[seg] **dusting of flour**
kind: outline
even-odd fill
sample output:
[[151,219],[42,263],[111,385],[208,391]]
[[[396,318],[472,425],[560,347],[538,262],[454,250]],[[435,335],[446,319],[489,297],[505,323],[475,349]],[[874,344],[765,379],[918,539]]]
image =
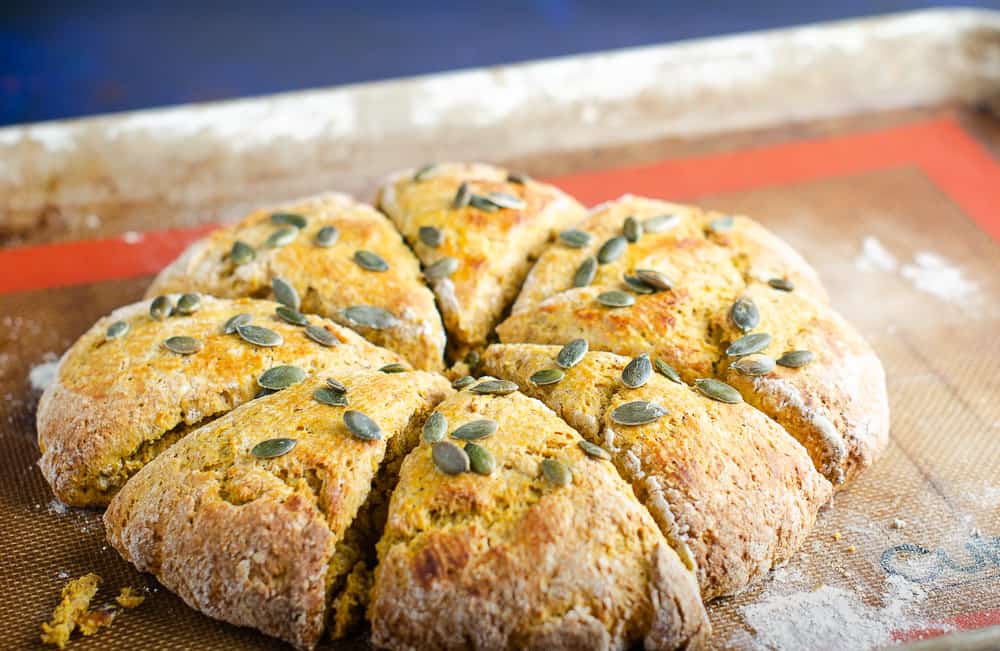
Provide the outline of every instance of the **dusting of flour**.
[[44,391],[55,379],[59,361],[55,354],[50,352],[45,354],[43,361],[32,368],[29,372],[29,380],[32,390],[38,392]]
[[892,273],[896,271],[916,289],[948,302],[964,304],[975,298],[979,290],[978,285],[966,277],[962,269],[936,253],[925,251],[917,252],[912,261],[900,265],[895,256],[875,237],[870,235],[863,238],[859,255],[855,259],[855,267],[862,271],[869,272],[880,271]]
[[897,263],[895,258],[881,243],[875,236],[866,236],[862,242],[861,252],[855,260],[856,267],[864,271],[874,271],[879,270],[892,272],[897,268]]

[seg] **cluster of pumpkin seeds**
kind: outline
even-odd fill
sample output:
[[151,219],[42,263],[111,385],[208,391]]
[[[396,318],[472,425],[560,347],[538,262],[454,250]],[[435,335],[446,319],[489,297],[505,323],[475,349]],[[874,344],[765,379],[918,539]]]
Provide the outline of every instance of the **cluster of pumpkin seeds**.
[[470,421],[456,428],[451,434],[452,438],[465,441],[464,446],[460,447],[451,441],[444,440],[448,427],[447,418],[439,412],[435,412],[426,421],[423,430],[423,439],[432,445],[432,458],[436,466],[447,475],[455,475],[470,471],[482,475],[491,475],[496,467],[495,457],[488,449],[474,442],[492,435],[497,430],[497,422],[487,419]]
[[578,338],[569,342],[562,347],[555,358],[557,368],[548,368],[537,371],[529,377],[529,381],[536,386],[542,386],[554,384],[562,381],[565,377],[565,371],[572,368],[582,361],[589,349],[589,345],[586,339]]
[[[613,263],[623,256],[629,244],[637,242],[646,232],[653,233],[664,232],[680,221],[676,215],[660,215],[641,222],[633,216],[629,216],[623,221],[622,234],[611,237],[602,244],[595,256],[586,257],[573,274],[573,286],[578,288],[590,285],[595,278],[598,266]],[[654,269],[639,269],[630,274],[623,274],[623,281],[626,288],[636,294],[650,294],[673,289],[675,283],[666,275]],[[635,304],[635,297],[630,293],[619,290],[611,290],[598,294],[597,301],[603,306],[613,308],[628,307]],[[561,232],[559,237],[563,243],[574,248],[584,248],[590,243],[591,235],[583,231],[574,229]]]
[[[753,300],[748,297],[739,297],[729,310],[729,318],[744,335],[729,344],[725,352],[727,356],[738,358],[729,365],[738,373],[748,376],[759,376],[768,374],[778,365],[794,368],[799,368],[811,362],[814,356],[809,350],[795,350],[787,351],[776,360],[762,352],[771,344],[771,337],[768,333],[752,332],[760,323],[760,312]],[[792,291],[793,287],[792,282],[778,278],[773,278],[767,282],[771,287],[784,291]]]
[[325,386],[316,389],[313,394],[313,398],[318,402],[331,406],[341,407],[345,407],[349,405],[349,400],[347,396],[347,387],[333,377],[326,380]]

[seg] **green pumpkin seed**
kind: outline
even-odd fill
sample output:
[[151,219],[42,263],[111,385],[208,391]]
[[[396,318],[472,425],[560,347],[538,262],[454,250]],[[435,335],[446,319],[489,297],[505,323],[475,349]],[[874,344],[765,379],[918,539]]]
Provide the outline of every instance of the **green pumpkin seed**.
[[770,372],[774,369],[776,363],[774,359],[768,356],[760,354],[755,354],[742,357],[731,364],[731,367],[741,374],[748,376],[757,376],[764,375]]
[[283,227],[271,233],[266,240],[266,245],[271,248],[278,248],[283,247],[291,243],[298,237],[299,229],[292,227]]
[[356,264],[366,270],[374,272],[383,272],[388,270],[389,266],[387,262],[379,255],[373,252],[365,250],[357,250],[354,254],[353,258]]
[[468,205],[479,210],[486,212],[494,212],[500,209],[498,206],[486,197],[475,194],[470,194]]
[[270,215],[270,220],[272,224],[280,226],[291,226],[300,229],[307,227],[307,221],[306,217],[298,213],[284,212],[275,212]]
[[298,311],[283,305],[278,305],[275,310],[277,316],[284,321],[293,325],[301,326],[305,326],[309,324],[307,317],[306,317]]
[[447,256],[437,260],[428,266],[425,270],[425,277],[430,281],[436,281],[451,276],[459,268],[459,261],[453,257]]
[[446,435],[448,423],[446,417],[439,412],[434,411],[424,423],[422,434],[424,441],[428,443],[435,443],[444,439]]
[[237,332],[237,327],[247,325],[252,321],[252,315],[247,313],[239,313],[229,318],[225,323],[223,329],[224,334],[233,334]]
[[623,255],[627,247],[628,241],[624,236],[615,236],[606,241],[599,250],[597,256],[597,260],[599,264],[607,264],[615,261]]
[[649,269],[639,269],[635,271],[635,276],[644,283],[656,289],[666,291],[672,289],[674,285],[673,281],[664,274],[658,271]]
[[643,233],[643,225],[633,216],[628,216],[623,223],[623,236],[631,243],[635,243],[640,239]]
[[632,306],[635,302],[635,298],[631,295],[619,290],[611,290],[600,294],[596,297],[598,302],[607,307],[618,308]]
[[498,426],[495,421],[487,419],[480,419],[465,423],[454,430],[450,436],[462,440],[476,440],[490,436],[496,431]]
[[589,345],[586,339],[579,338],[571,341],[562,347],[557,355],[556,362],[561,368],[568,369],[573,367],[579,363],[584,358],[588,351]]
[[733,304],[729,313],[730,318],[735,325],[744,333],[748,333],[758,326],[760,322],[760,316],[758,308],[750,298],[746,297],[739,297]]
[[280,365],[271,368],[262,373],[257,380],[259,386],[267,389],[278,390],[282,390],[299,383],[305,379],[307,373],[302,369],[293,365]]
[[307,337],[318,344],[328,347],[339,345],[340,341],[336,336],[323,327],[309,323],[305,328],[304,332]]
[[568,485],[572,482],[572,473],[567,465],[555,459],[547,458],[541,462],[541,467],[542,473],[546,480],[557,487],[562,487]]
[[463,360],[470,368],[474,368],[480,363],[481,359],[479,352],[475,350],[470,350],[465,356]]
[[624,274],[623,279],[627,288],[635,293],[647,295],[655,293],[657,290],[640,279],[636,276]]
[[561,369],[551,368],[537,371],[530,376],[529,381],[538,386],[541,386],[553,384],[560,382],[564,377],[564,373]]
[[461,377],[452,382],[452,387],[457,390],[463,389],[475,383],[475,378],[469,375]]
[[189,355],[199,352],[203,347],[203,343],[198,339],[188,336],[172,336],[163,342],[164,347],[175,353],[183,355]]
[[201,306],[201,298],[199,294],[195,293],[185,293],[179,298],[173,312],[182,315],[190,315],[196,312]]
[[647,383],[652,373],[652,365],[648,354],[642,354],[629,362],[623,370],[621,376],[623,384],[627,387],[632,389],[640,387]]
[[471,192],[467,183],[463,181],[458,188],[451,204],[452,209],[457,210],[461,209],[468,205],[471,197]]
[[349,307],[341,311],[341,316],[353,325],[366,327],[378,330],[388,329],[394,327],[398,322],[395,316],[390,312],[380,307],[365,305],[358,305]]
[[673,367],[662,359],[657,358],[654,362],[654,367],[657,372],[672,381],[678,384],[684,384],[682,379]]
[[468,454],[461,448],[449,441],[440,441],[432,444],[432,457],[435,464],[441,471],[448,475],[456,475],[461,474],[470,470],[470,460]]
[[258,442],[251,450],[251,455],[260,459],[268,459],[280,457],[288,453],[298,444],[296,439],[281,437]]
[[784,278],[772,278],[768,280],[769,286],[777,290],[788,292],[794,291],[794,284],[790,281]]
[[258,346],[267,347],[279,346],[283,343],[283,339],[280,334],[267,328],[250,324],[236,326],[236,332],[241,338],[250,343]]
[[530,178],[526,175],[518,173],[509,173],[507,176],[507,181],[519,185],[525,185]]
[[435,163],[431,163],[423,166],[416,171],[413,176],[413,180],[419,182],[423,181],[431,177],[434,170],[437,164]]
[[754,333],[743,336],[731,343],[726,350],[726,355],[732,357],[743,356],[763,351],[771,342],[771,336],[767,333]]
[[444,240],[444,232],[440,229],[433,226],[421,226],[418,231],[418,237],[422,243],[429,247],[434,248],[440,247]]
[[381,373],[390,374],[402,373],[410,370],[407,366],[401,363],[390,363],[378,369]]
[[107,341],[118,339],[122,337],[128,332],[130,325],[128,321],[116,321],[109,326],[106,331],[106,339]]
[[242,241],[238,240],[233,243],[230,252],[230,259],[235,265],[239,266],[251,262],[255,257],[255,251],[250,245]]
[[353,410],[348,410],[343,415],[343,420],[349,431],[357,438],[370,441],[382,439],[382,432],[378,424],[365,414],[359,411]]
[[590,457],[600,459],[607,460],[611,460],[611,454],[606,450],[600,446],[593,443],[585,439],[581,439],[578,444],[581,449]]
[[710,221],[709,226],[709,230],[713,232],[721,232],[732,228],[734,224],[734,217],[726,215],[726,216],[716,218]]
[[505,380],[485,380],[477,384],[469,389],[474,393],[488,395],[506,395],[515,392],[519,388],[517,384],[513,382]]
[[679,223],[681,219],[679,215],[660,215],[648,219],[643,222],[644,233],[661,233],[671,229]]
[[173,305],[171,299],[167,296],[160,295],[153,299],[150,304],[149,313],[150,317],[157,321],[163,321],[170,315],[173,309]]
[[635,426],[647,424],[655,421],[668,413],[667,409],[656,403],[640,400],[622,404],[611,412],[610,416],[612,421],[620,425]]
[[573,286],[578,288],[588,286],[593,280],[596,274],[598,263],[595,257],[589,256],[582,262],[574,274],[573,279]]
[[776,361],[777,364],[789,368],[798,368],[806,366],[813,361],[814,355],[811,351],[805,350],[795,350],[791,351],[787,351],[780,356]]
[[521,198],[505,192],[492,192],[487,195],[487,199],[500,208],[504,208],[518,210],[524,209],[526,204]]
[[272,280],[272,290],[275,301],[292,309],[298,311],[301,304],[300,298],[294,287],[287,281],[279,276],[275,276]]
[[585,247],[590,243],[592,238],[591,234],[581,230],[575,229],[570,229],[559,232],[559,238],[562,243],[572,248],[581,248]]
[[721,381],[711,378],[701,378],[695,380],[695,385],[702,394],[710,398],[724,403],[733,404],[742,402],[742,397],[737,389]]
[[339,237],[339,231],[336,226],[328,225],[319,229],[316,234],[315,239],[315,244],[320,247],[324,248],[328,248],[334,245],[337,241]]
[[344,392],[337,391],[329,387],[321,387],[314,390],[313,397],[316,401],[326,405],[341,407],[346,407],[349,403],[347,396]]
[[334,378],[328,378],[326,381],[326,385],[331,389],[337,392],[342,393],[347,393],[347,387],[343,383],[338,380]]
[[486,448],[471,442],[467,442],[464,446],[464,450],[469,458],[470,464],[470,469],[477,474],[487,476],[494,472],[496,464],[494,456]]
[[271,395],[278,392],[273,390],[260,388],[254,396],[253,400]]

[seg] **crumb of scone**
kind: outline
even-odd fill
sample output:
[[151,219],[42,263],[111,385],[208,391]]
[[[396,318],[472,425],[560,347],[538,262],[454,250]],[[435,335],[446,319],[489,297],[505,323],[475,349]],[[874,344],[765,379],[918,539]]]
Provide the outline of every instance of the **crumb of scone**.
[[80,632],[85,636],[91,636],[98,632],[99,629],[109,627],[117,615],[118,611],[113,605],[107,605],[98,609],[86,612],[77,622]]
[[42,643],[56,646],[60,649],[64,649],[73,631],[87,612],[91,601],[97,592],[101,579],[97,574],[89,573],[79,578],[69,581],[63,588],[61,592],[61,601],[55,608],[50,622],[41,624],[41,639]]
[[842,534],[839,532],[834,532],[832,535],[833,540],[838,541],[842,538]]
[[146,597],[137,594],[133,588],[127,586],[120,589],[120,593],[115,600],[120,606],[126,609],[131,609],[136,607],[143,603]]
[[892,522],[891,527],[898,530],[905,528],[906,524],[905,520],[899,518],[895,518]]
[[856,547],[855,545],[851,545],[847,548],[847,552],[850,553],[855,553],[856,551]]

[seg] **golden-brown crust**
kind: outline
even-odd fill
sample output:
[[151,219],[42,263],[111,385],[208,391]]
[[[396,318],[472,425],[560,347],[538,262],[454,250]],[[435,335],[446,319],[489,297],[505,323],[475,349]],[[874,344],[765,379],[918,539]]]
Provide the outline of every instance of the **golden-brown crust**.
[[[556,232],[583,219],[586,213],[578,202],[553,186],[528,179],[523,183],[509,182],[507,170],[483,164],[441,163],[415,181],[413,169],[393,174],[380,190],[377,204],[393,221],[426,267],[447,255],[457,259],[460,265],[453,274],[432,283],[449,335],[449,352],[455,360],[469,350],[484,346],[491,331],[515,296],[532,263]],[[474,193],[504,192],[524,201],[524,209],[506,208],[487,213],[472,206],[453,210],[452,202],[462,182]],[[444,241],[435,249],[420,241],[420,226],[435,226],[443,231]]]
[[[326,348],[307,338],[302,328],[285,323],[274,315],[275,302],[248,299],[228,300],[202,296],[202,306],[195,314],[156,321],[148,317],[149,302],[145,301],[123,307],[98,321],[62,357],[55,381],[42,393],[37,414],[38,441],[42,456],[38,463],[55,494],[65,503],[77,506],[105,505],[130,475],[191,428],[252,399],[260,391],[256,378],[269,367],[292,363],[308,371],[320,368],[377,368],[402,359],[395,353],[374,346],[350,330],[317,317],[309,317],[314,324],[321,325],[343,343]],[[239,313],[252,314],[253,322],[278,332],[285,340],[281,346],[266,348],[251,345],[234,334],[224,334],[223,325],[229,317]],[[180,355],[164,349],[163,341],[174,335],[190,335],[202,341],[205,347],[193,355]],[[107,342],[104,336],[108,326],[122,319],[130,324],[125,337]]]
[[[818,510],[830,498],[831,486],[813,467],[805,449],[778,425],[748,404],[729,405],[709,400],[691,388],[655,374],[643,388],[627,389],[619,377],[629,358],[602,352],[590,352],[556,384],[537,386],[528,381],[533,372],[554,366],[559,347],[514,344],[489,346],[482,357],[482,371],[517,382],[526,393],[543,401],[591,440],[612,452],[615,465],[653,515],[665,535],[683,554],[689,549],[696,564],[703,599],[733,594],[763,576],[768,570],[789,559],[811,530]],[[624,426],[612,422],[609,413],[619,405],[640,399],[668,408],[669,414],[646,426]]]
[[[368,442],[352,436],[341,419],[346,408],[321,404],[311,397],[326,375],[312,376],[301,384],[245,405],[193,432],[134,476],[111,502],[104,519],[110,543],[141,571],[148,571],[195,608],[215,618],[258,629],[305,649],[315,646],[326,625],[328,608],[345,588],[348,575],[372,550],[359,548],[375,542],[367,521],[358,529],[354,519],[371,500],[380,466],[402,455],[415,444],[422,418],[451,391],[443,377],[423,372],[392,374],[367,371],[337,374],[346,387],[351,408],[371,415],[382,429],[382,439]],[[284,456],[260,460],[249,453],[258,442],[277,437],[295,438],[298,444]]]
[[[302,300],[302,312],[317,314],[352,328],[372,342],[398,352],[418,369],[442,370],[445,341],[444,330],[431,293],[423,281],[418,262],[389,220],[375,209],[344,194],[328,193],[256,210],[236,224],[218,229],[191,245],[177,260],[160,272],[147,291],[147,297],[176,292],[201,292],[220,297],[271,297],[271,280],[278,275],[295,287]],[[307,225],[290,244],[276,248],[265,245],[266,240],[278,227],[269,219],[273,212],[291,212],[307,217]],[[343,309],[356,305],[371,305],[383,308],[395,315],[398,324],[380,331],[352,323],[341,314]],[[379,273],[362,269],[352,258],[357,249],[378,253],[388,264],[388,269]],[[254,248],[256,257],[246,264],[234,265],[229,255],[234,242],[239,240]],[[327,248],[315,245],[316,232],[329,225],[340,231],[336,243]]]
[[[506,396],[479,396],[463,390],[436,409],[448,419],[450,430],[472,419],[490,418],[500,425],[494,434],[477,442],[496,456],[496,471],[487,477],[469,473],[448,477],[433,464],[430,445],[423,443],[404,461],[381,542],[371,611],[373,644],[390,649],[496,649],[519,648],[573,649],[581,647],[623,649],[641,640],[648,649],[693,648],[711,631],[693,578],[609,462],[588,458],[579,447],[580,436],[541,403],[517,393]],[[556,487],[541,476],[540,465],[543,458],[555,458],[571,466],[574,475],[569,486]]]

